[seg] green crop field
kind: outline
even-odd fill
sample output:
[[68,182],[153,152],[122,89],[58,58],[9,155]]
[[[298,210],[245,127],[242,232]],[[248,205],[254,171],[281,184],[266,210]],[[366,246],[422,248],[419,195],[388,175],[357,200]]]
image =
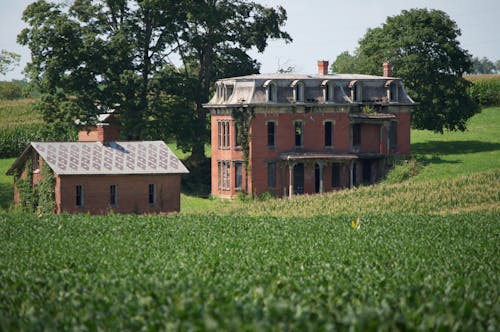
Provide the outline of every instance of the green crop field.
[[498,301],[500,280],[500,263],[499,259],[500,227],[497,214],[475,212],[450,216],[364,214],[359,230],[352,228],[350,216],[335,215],[307,218],[248,217],[207,215],[189,216],[116,216],[95,217],[66,215],[39,219],[31,215],[0,214],[2,254],[0,262],[0,329],[5,330],[159,330],[299,330],[432,330],[499,330],[500,305]]
[[[181,195],[181,214],[166,216],[111,215],[105,216],[69,215],[39,217],[8,210],[12,199],[12,179],[4,174],[15,159],[0,159],[0,288],[0,330],[209,330],[216,331],[293,330],[427,330],[498,331],[500,327],[500,142],[499,137],[500,107],[486,109],[472,119],[467,132],[438,134],[412,130],[412,149],[421,168],[417,175],[400,183],[385,183],[320,195],[307,195],[294,198],[232,202]],[[359,228],[352,222],[359,218]]]

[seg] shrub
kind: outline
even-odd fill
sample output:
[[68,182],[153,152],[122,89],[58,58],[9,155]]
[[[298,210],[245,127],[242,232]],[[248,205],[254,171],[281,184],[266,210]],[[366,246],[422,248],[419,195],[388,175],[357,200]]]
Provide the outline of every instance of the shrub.
[[418,174],[422,167],[421,163],[414,158],[406,160],[398,160],[394,163],[394,167],[387,175],[385,182],[388,183],[400,183]]

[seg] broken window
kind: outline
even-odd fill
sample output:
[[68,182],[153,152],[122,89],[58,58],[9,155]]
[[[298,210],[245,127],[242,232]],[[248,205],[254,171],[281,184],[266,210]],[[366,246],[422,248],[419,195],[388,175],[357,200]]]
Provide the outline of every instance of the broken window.
[[303,122],[301,121],[295,121],[294,124],[295,142],[295,146],[298,147],[302,147],[303,145]]

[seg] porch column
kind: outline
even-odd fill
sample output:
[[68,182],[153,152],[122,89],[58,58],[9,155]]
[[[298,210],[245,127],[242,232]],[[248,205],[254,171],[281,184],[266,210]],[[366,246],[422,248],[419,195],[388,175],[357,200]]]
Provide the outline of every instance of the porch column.
[[293,194],[294,181],[293,180],[293,173],[295,165],[295,163],[291,163],[287,166],[289,167],[289,198],[291,198]]
[[319,193],[323,193],[324,191],[324,178],[323,174],[324,164],[323,162],[318,162],[319,170]]
[[350,183],[349,188],[352,188],[353,186],[353,172],[354,162],[352,159],[349,165],[350,173]]

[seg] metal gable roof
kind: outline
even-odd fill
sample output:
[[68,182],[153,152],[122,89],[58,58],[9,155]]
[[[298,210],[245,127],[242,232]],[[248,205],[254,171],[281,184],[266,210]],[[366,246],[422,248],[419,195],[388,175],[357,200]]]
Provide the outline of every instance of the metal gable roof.
[[189,172],[163,141],[142,141],[132,142],[127,141],[123,142],[108,142],[104,144],[97,142],[32,142],[31,146],[36,150],[54,172],[59,175],[108,175],[131,174],[177,174]]

